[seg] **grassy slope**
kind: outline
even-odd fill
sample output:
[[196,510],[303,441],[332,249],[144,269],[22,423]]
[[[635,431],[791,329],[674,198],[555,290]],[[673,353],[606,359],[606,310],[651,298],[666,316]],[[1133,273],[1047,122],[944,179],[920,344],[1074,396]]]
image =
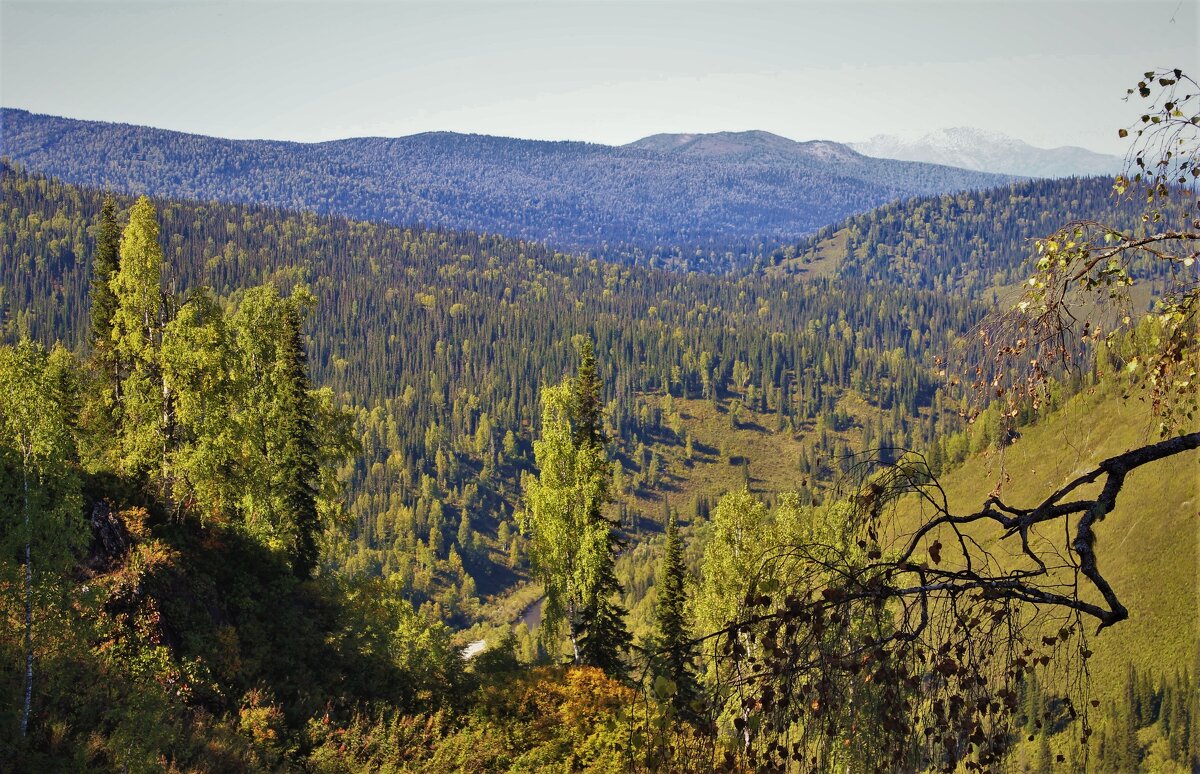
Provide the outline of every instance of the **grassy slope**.
[[[662,441],[649,447],[663,457],[665,474],[659,488],[650,491],[640,490],[627,500],[630,507],[654,523],[661,518],[663,495],[686,522],[694,497],[705,496],[713,504],[726,492],[740,489],[747,483],[752,491],[763,497],[808,487],[827,489],[831,482],[810,480],[799,468],[801,449],[807,447],[811,459],[816,430],[815,423],[809,422],[796,428],[794,432],[777,428],[778,422],[775,412],[757,412],[743,408],[736,429],[727,414],[731,399],[721,400],[717,407],[709,400],[675,398],[674,403],[683,421],[683,434],[693,437],[694,457],[688,461],[683,443]],[[851,390],[838,401],[837,408],[853,418],[855,424],[842,431],[826,430],[830,439],[839,439],[855,450],[862,447],[862,423],[872,421],[878,409]],[[660,395],[649,397],[650,402],[657,403]],[[749,482],[743,469],[744,460],[748,469]],[[720,454],[722,448],[728,453],[728,459]]]
[[[1121,689],[1128,662],[1165,673],[1184,667],[1195,668],[1200,638],[1200,454],[1194,451],[1132,473],[1115,510],[1097,529],[1100,567],[1131,614],[1129,619],[1091,639],[1095,654],[1091,663],[1094,691],[1106,697]],[[1075,398],[1052,417],[1021,430],[1021,437],[999,457],[994,453],[975,456],[945,476],[943,482],[953,512],[966,512],[979,507],[1005,473],[1009,478],[1000,491],[1005,502],[1027,508],[1105,458],[1158,439],[1146,408],[1136,401],[1123,402],[1115,395],[1102,389]],[[741,464],[728,464],[714,451],[725,444],[731,455],[748,458],[752,489],[763,494],[795,489],[803,479],[795,464],[805,436],[763,429],[774,426],[772,416],[746,414],[741,428],[731,429],[726,413],[715,411],[710,402],[677,400],[686,428],[693,436],[697,449],[711,449],[713,453],[699,453],[689,465],[683,461],[683,447],[657,446],[673,476],[666,492],[671,505],[686,515],[693,496],[700,493],[714,498],[743,484]],[[657,493],[631,503],[654,522],[661,512]],[[841,407],[861,420],[870,407],[852,396],[842,401]],[[857,430],[851,429],[843,436],[857,449]],[[913,516],[901,514],[901,525]],[[1046,537],[1062,537],[1056,530]],[[646,548],[657,551],[657,542]]]
[[[1141,470],[1130,476],[1116,511],[1097,529],[1101,569],[1130,613],[1130,619],[1096,637],[1092,667],[1097,688],[1122,686],[1124,668],[1131,660],[1140,666],[1172,671],[1176,667],[1200,668],[1200,452],[1193,452]],[[1023,430],[1023,437],[1005,452],[1003,460],[994,455],[977,456],[946,476],[943,482],[955,513],[978,508],[1005,472],[1010,478],[1001,489],[1004,502],[1028,507],[1105,458],[1158,439],[1146,409],[1135,402],[1126,404],[1104,391],[1078,397],[1049,420]],[[847,231],[843,227],[805,253],[767,269],[769,273],[809,277],[834,275],[848,248]],[[1153,288],[1145,283],[1136,286],[1131,301],[1133,309],[1149,307]],[[1003,286],[995,288],[1003,304],[1014,299],[1021,287]],[[787,489],[787,484],[762,489]],[[850,414],[862,416],[850,406]]]
[[847,250],[848,231],[844,228],[839,230],[831,237],[818,243],[814,248],[792,258],[785,259],[778,264],[766,269],[764,273],[777,276],[792,275],[800,279],[811,279],[836,276],[837,269]]
[[[802,437],[783,431],[774,433],[775,416],[743,410],[738,429],[731,426],[724,401],[718,410],[710,401],[675,399],[686,432],[692,434],[695,452],[692,460],[686,460],[685,448],[680,445],[657,444],[654,448],[663,456],[667,473],[659,492],[641,493],[630,506],[640,510],[652,519],[658,519],[661,513],[660,497],[665,494],[670,504],[686,518],[688,506],[696,495],[705,495],[715,501],[722,493],[743,487],[745,479],[740,459],[748,462],[751,489],[762,491],[774,491],[795,487],[800,477],[796,465]],[[723,448],[736,461],[732,464],[719,453]]]
[[[1094,637],[1093,673],[1098,691],[1105,685],[1120,686],[1128,661],[1165,671],[1196,665],[1200,634],[1200,452],[1190,452],[1131,474],[1115,510],[1097,529],[1101,568],[1130,613],[1130,619]],[[1125,401],[1102,389],[1075,398],[1048,420],[1021,430],[1022,436],[1002,455],[978,455],[945,476],[943,483],[955,513],[978,508],[1005,472],[1010,478],[1002,487],[1002,498],[1011,505],[1030,506],[1103,459],[1158,439],[1148,411],[1137,400]],[[675,400],[697,449],[712,449],[686,464],[681,447],[657,446],[674,477],[666,493],[672,505],[685,514],[696,493],[714,497],[743,485],[742,466],[729,464],[714,452],[724,444],[732,455],[748,458],[752,489],[763,494],[797,488],[802,478],[795,464],[805,436],[767,430],[775,425],[771,416],[746,414],[740,429],[732,429],[725,413],[715,411],[710,401]],[[871,407],[852,396],[842,401],[841,408],[861,420]],[[650,519],[656,519],[661,511],[656,495],[636,503]],[[857,449],[857,432],[853,428],[843,436]]]
[[[1114,512],[1097,528],[1099,567],[1131,614],[1129,619],[1093,637],[1095,655],[1091,664],[1095,691],[1106,696],[1122,687],[1124,670],[1129,662],[1164,672],[1195,666],[1200,638],[1200,453],[1193,451],[1131,473]],[[1058,413],[1040,424],[1022,429],[1022,437],[1004,452],[1002,461],[996,454],[976,456],[942,478],[952,511],[962,513],[978,508],[1005,472],[1009,477],[1001,491],[1002,500],[1011,505],[1029,507],[1105,458],[1158,439],[1146,408],[1136,401],[1123,402],[1114,395],[1101,391],[1077,397]]]

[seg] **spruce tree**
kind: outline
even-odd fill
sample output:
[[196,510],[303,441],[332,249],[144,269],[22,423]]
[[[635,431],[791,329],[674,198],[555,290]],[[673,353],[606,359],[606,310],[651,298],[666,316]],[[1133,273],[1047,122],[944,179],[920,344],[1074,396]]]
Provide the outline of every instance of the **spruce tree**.
[[604,568],[589,605],[585,605],[579,628],[578,656],[579,663],[600,668],[609,675],[620,676],[626,672],[624,657],[631,645],[631,636],[624,622],[625,611],[619,602],[614,600],[622,591],[611,564]]
[[119,369],[113,341],[113,319],[119,303],[110,282],[118,272],[120,264],[119,252],[121,232],[117,219],[115,199],[107,195],[103,201],[96,236],[96,243],[92,264],[92,275],[90,295],[90,339],[93,361],[101,372],[107,385],[111,385],[115,395],[119,388]]
[[1053,770],[1053,758],[1049,743],[1050,732],[1048,728],[1043,728],[1038,732],[1037,749],[1037,753],[1033,770],[1035,774],[1052,774]]
[[602,405],[601,396],[602,382],[598,374],[593,344],[590,338],[585,337],[579,342],[580,360],[572,391],[573,405],[572,419],[573,439],[577,446],[594,445],[603,447],[607,440],[603,432],[602,421]]
[[1134,771],[1140,761],[1140,746],[1137,735],[1138,723],[1137,674],[1131,662],[1128,666],[1126,677],[1124,706],[1120,708],[1116,741],[1117,747],[1115,761],[1121,771]]
[[311,396],[304,337],[296,304],[290,301],[284,304],[281,321],[282,336],[277,353],[277,367],[280,375],[279,416],[282,443],[277,467],[277,492],[284,516],[289,522],[293,571],[301,580],[310,577],[317,564],[320,517],[317,502],[319,480],[319,452],[313,420],[314,408]]
[[[1186,761],[1193,769],[1200,768],[1200,692],[1198,692],[1187,671],[1185,671],[1181,688],[1178,692],[1181,696],[1178,706],[1177,715],[1178,719],[1177,723],[1181,729],[1181,735],[1185,737],[1180,748],[1186,751]],[[1200,679],[1200,673],[1196,676]]]
[[679,534],[676,514],[671,512],[667,524],[664,553],[656,587],[657,595],[655,613],[657,648],[661,655],[661,671],[674,685],[672,703],[678,713],[685,716],[691,713],[690,704],[697,697],[696,683],[692,669],[693,646],[685,616],[686,602],[685,575],[682,541]]

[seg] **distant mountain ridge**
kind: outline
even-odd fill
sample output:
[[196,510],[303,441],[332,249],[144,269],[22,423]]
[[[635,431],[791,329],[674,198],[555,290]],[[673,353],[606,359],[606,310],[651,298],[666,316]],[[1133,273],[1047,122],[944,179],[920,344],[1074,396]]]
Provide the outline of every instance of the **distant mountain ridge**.
[[[553,142],[439,132],[396,138],[358,138],[319,143],[223,139],[139,126],[78,120],[3,108],[0,153],[25,167],[73,183],[112,188],[121,192],[261,204],[389,222],[471,230],[541,240],[561,249],[582,249],[609,255],[617,245],[706,247],[714,254],[727,245],[795,238],[846,217],[907,196],[986,188],[1009,180],[993,174],[862,156],[844,145],[827,142],[800,143],[763,132],[655,136],[621,147],[578,142]],[[686,268],[726,269],[730,266],[690,265]]]
[[637,140],[622,147],[677,154],[695,157],[753,160],[780,159],[838,161],[862,164],[863,156],[845,144],[823,140],[800,142],[760,130],[738,132],[721,132],[698,134],[656,134]]
[[872,157],[947,165],[959,168],[1025,177],[1055,178],[1060,177],[1106,175],[1120,173],[1125,161],[1117,156],[1102,154],[1078,147],[1066,146],[1049,149],[1041,148],[998,132],[965,127],[936,130],[918,138],[907,138],[895,135],[877,135],[864,142],[848,144],[857,152]]

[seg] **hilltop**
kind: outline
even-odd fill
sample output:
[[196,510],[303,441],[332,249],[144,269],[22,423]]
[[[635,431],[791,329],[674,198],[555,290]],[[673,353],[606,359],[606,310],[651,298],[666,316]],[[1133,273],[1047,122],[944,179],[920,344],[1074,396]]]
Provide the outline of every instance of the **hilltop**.
[[656,134],[638,140],[621,147],[698,157],[765,161],[771,159],[802,161],[831,161],[858,164],[864,161],[863,156],[844,144],[820,140],[800,142],[760,130],[737,132],[722,132],[695,134]]
[[682,147],[659,136],[621,147],[578,142],[553,142],[439,132],[396,138],[361,138],[311,144],[262,140],[229,140],[132,125],[77,120],[4,108],[1,154],[29,169],[73,183],[158,196],[268,205],[391,223],[487,232],[544,241],[560,249],[584,250],[625,262],[650,263],[656,248],[677,248],[656,261],[676,267],[722,271],[745,262],[753,244],[795,238],[842,218],[908,196],[982,188],[1004,182],[1002,176],[916,163],[866,158],[834,143],[797,143],[760,132],[693,137]]

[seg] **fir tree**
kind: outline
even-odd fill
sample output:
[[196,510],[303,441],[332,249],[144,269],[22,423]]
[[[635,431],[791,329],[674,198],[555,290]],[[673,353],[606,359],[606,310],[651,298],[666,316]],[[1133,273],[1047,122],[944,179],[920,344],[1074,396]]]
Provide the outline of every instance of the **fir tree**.
[[1121,771],[1132,771],[1136,769],[1140,758],[1140,745],[1137,738],[1138,724],[1138,704],[1136,671],[1131,663],[1127,669],[1124,706],[1120,710],[1117,721],[1114,762]]
[[610,562],[602,571],[594,593],[584,609],[580,623],[578,645],[579,663],[600,668],[610,675],[619,676],[627,670],[623,656],[629,650],[632,640],[624,620],[626,610],[613,598],[618,598],[622,590]]
[[573,403],[572,421],[574,442],[579,446],[590,445],[602,446],[608,441],[603,432],[601,392],[602,382],[598,374],[593,344],[590,338],[583,337],[579,344],[580,360],[572,391]]
[[597,469],[589,472],[599,484],[599,496],[589,502],[588,522],[606,529],[607,557],[599,566],[595,585],[584,604],[579,627],[578,651],[580,663],[599,667],[610,674],[618,675],[624,671],[623,654],[629,650],[632,640],[624,621],[625,610],[612,600],[623,592],[614,570],[616,556],[620,548],[620,542],[614,527],[603,515],[602,508],[609,499],[608,456],[604,448],[607,440],[603,434],[601,388],[592,341],[585,337],[580,344],[580,361],[571,396],[572,410],[571,424],[576,447],[592,451],[584,458],[598,460]]
[[119,390],[119,368],[113,341],[113,319],[119,303],[110,283],[120,268],[120,243],[121,231],[117,220],[115,199],[107,195],[103,201],[96,236],[96,244],[93,256],[90,298],[90,339],[93,361],[101,372],[106,383],[112,386],[115,397]]
[[1049,730],[1044,728],[1038,733],[1037,750],[1037,754],[1033,771],[1036,774],[1052,774],[1053,770],[1053,766],[1052,762],[1053,758],[1049,743]]
[[682,716],[691,713],[690,704],[697,695],[695,678],[692,669],[693,647],[685,615],[686,602],[685,573],[682,542],[679,534],[676,514],[671,512],[667,524],[664,554],[656,587],[657,595],[655,613],[657,647],[662,656],[661,665],[663,674],[675,684],[671,703]]
[[313,422],[314,408],[309,392],[306,351],[298,313],[295,303],[284,304],[282,319],[282,338],[277,354],[280,373],[280,424],[282,443],[280,458],[277,466],[279,499],[292,532],[292,559],[294,574],[303,579],[309,578],[317,563],[320,516],[317,504],[319,468],[319,451]]

